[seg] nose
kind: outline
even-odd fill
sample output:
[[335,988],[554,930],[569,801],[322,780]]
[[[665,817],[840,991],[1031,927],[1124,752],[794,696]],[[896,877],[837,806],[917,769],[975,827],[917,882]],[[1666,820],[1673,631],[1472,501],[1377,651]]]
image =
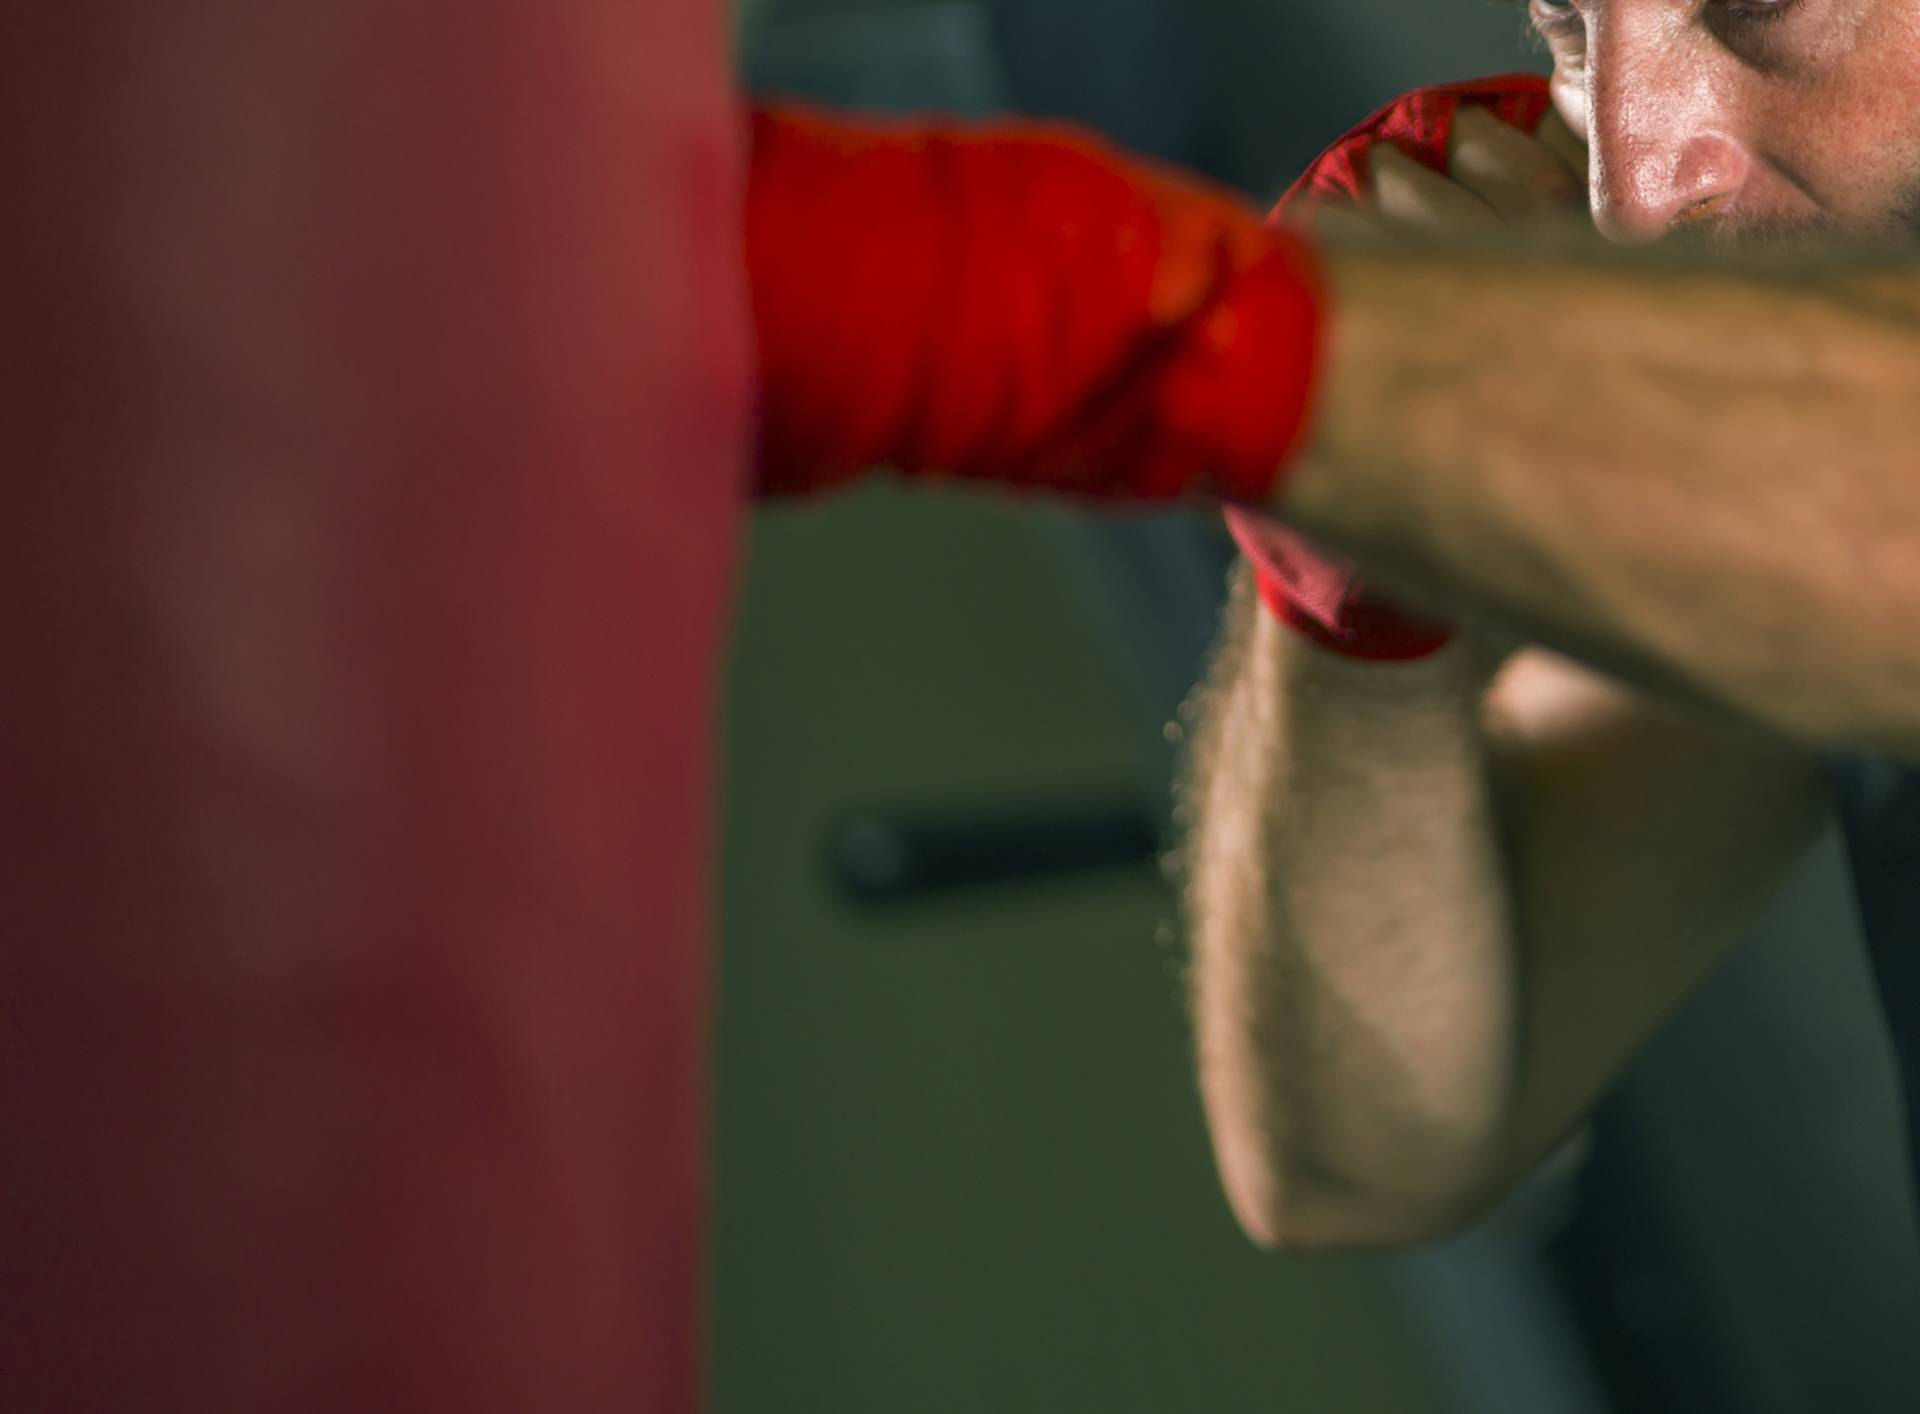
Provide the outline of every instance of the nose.
[[1588,122],[1591,209],[1597,227],[1612,240],[1635,243],[1651,241],[1692,220],[1710,218],[1730,203],[1747,181],[1753,163],[1728,120],[1737,107],[1720,91],[1725,77],[1713,54],[1704,52],[1687,32],[1646,13],[1650,7],[1623,5],[1601,12],[1589,37]]

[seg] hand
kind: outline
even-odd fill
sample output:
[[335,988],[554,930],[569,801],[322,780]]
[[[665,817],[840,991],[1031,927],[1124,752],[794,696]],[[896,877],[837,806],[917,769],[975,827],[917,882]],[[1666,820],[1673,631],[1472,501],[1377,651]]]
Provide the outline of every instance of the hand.
[[[1322,236],[1371,243],[1412,234],[1473,234],[1527,222],[1586,217],[1586,148],[1549,105],[1537,80],[1478,84],[1477,102],[1438,89],[1401,99],[1330,149],[1281,204],[1281,218],[1304,221]],[[1279,618],[1330,651],[1350,657],[1395,661],[1426,656],[1453,639],[1453,628],[1371,589],[1353,567],[1265,516],[1244,510],[1228,512],[1228,526],[1254,566],[1262,598]],[[1493,663],[1505,654],[1475,634],[1468,645]],[[1502,104],[1511,122],[1499,118],[1486,103]],[[1402,144],[1412,144],[1427,160],[1411,158]],[[1443,100],[1438,112],[1420,106],[1429,99]],[[1535,107],[1518,101],[1531,91]]]
[[1481,106],[1463,106],[1455,119],[1448,149],[1449,176],[1441,175],[1386,141],[1369,148],[1366,199],[1362,205],[1314,203],[1307,217],[1314,230],[1335,239],[1373,240],[1417,234],[1468,234],[1539,221],[1584,219],[1587,211],[1587,160],[1585,147],[1555,111],[1549,110],[1534,136],[1502,122]]

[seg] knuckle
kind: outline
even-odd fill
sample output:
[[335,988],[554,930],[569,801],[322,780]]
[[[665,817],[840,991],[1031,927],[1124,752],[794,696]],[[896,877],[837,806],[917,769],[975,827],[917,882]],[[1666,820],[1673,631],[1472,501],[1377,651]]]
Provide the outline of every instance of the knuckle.
[[1584,197],[1584,189],[1573,173],[1557,160],[1550,166],[1542,168],[1529,182],[1529,189],[1544,201],[1556,203]]
[[1497,184],[1540,204],[1556,204],[1579,198],[1583,191],[1578,178],[1569,165],[1539,140],[1474,109],[1482,121],[1458,133],[1452,156],[1455,170],[1472,183]]

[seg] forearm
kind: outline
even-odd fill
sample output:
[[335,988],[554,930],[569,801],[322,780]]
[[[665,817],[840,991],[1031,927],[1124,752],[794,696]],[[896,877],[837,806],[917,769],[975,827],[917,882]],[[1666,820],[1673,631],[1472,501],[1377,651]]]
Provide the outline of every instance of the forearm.
[[1267,1242],[1315,1246],[1407,1241],[1447,1224],[1497,1161],[1510,1095],[1513,1003],[1510,930],[1476,716],[1484,676],[1464,641],[1419,664],[1372,665],[1333,657],[1285,631],[1241,594],[1233,642],[1217,666],[1194,764],[1189,887],[1195,957],[1194,989],[1202,1090],[1226,1189],[1246,1230]]
[[1920,754],[1920,273],[1840,264],[1794,277],[1659,267],[1641,254],[1509,257],[1395,253],[1336,257],[1328,364],[1310,457],[1291,481],[1282,510],[1300,528],[1382,570],[1638,683],[1707,698],[1800,738]]

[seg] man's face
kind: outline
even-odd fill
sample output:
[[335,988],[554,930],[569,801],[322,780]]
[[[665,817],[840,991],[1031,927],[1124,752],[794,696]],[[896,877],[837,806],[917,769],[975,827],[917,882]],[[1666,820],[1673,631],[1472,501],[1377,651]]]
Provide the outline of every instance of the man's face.
[[1602,231],[1618,240],[1649,240],[1696,222],[1729,237],[1832,229],[1873,232],[1920,227],[1920,0],[1529,0],[1532,20],[1555,56],[1554,98],[1562,117],[1589,144],[1592,212]]

